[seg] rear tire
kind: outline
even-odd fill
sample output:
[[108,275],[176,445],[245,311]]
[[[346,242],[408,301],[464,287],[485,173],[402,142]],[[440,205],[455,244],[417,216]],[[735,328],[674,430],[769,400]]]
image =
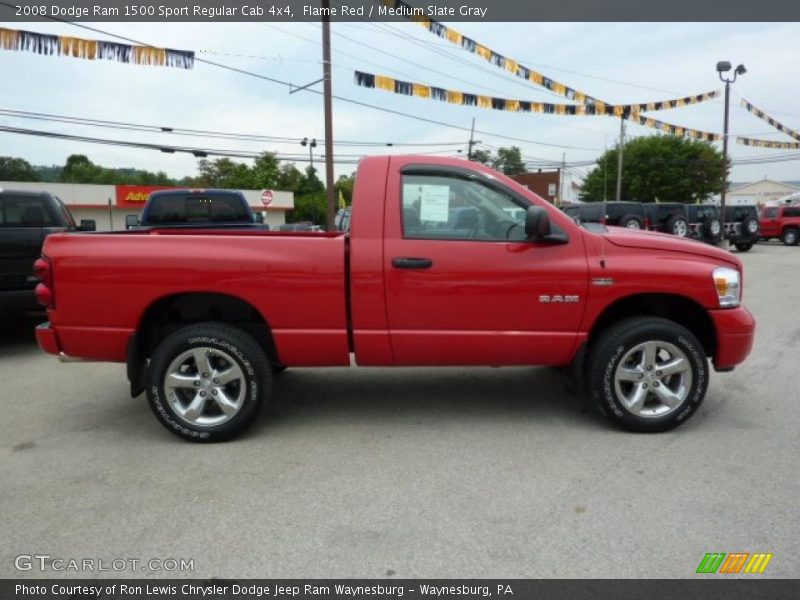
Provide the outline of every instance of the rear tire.
[[701,344],[691,332],[677,323],[658,317],[634,317],[614,324],[595,341],[589,351],[587,370],[588,393],[603,413],[617,426],[636,432],[657,432],[670,430],[687,421],[698,409],[706,394],[709,374],[707,357]]
[[625,215],[619,220],[619,224],[623,227],[634,229],[643,229],[643,222],[637,216],[633,215]]
[[794,246],[798,244],[798,230],[793,228],[787,228],[782,234],[781,239],[783,243],[787,246]]
[[208,322],[187,326],[177,331],[160,343],[153,353],[146,375],[146,393],[152,411],[164,427],[175,435],[194,442],[215,442],[230,439],[240,434],[253,423],[262,405],[268,400],[271,391],[272,373],[264,351],[252,337],[238,328],[219,323]]
[[689,232],[689,227],[686,218],[678,215],[668,218],[666,225],[666,232],[678,237],[687,237]]
[[722,231],[722,224],[720,220],[712,217],[710,218],[707,217],[704,222],[703,227],[703,231],[704,237],[708,240],[715,242],[720,239]]

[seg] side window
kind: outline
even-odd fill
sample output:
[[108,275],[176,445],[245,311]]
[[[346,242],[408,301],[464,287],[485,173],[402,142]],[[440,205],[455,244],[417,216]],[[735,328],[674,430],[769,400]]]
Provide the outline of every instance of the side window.
[[800,208],[796,207],[790,207],[784,209],[784,217],[796,217],[800,216]]
[[402,181],[402,220],[404,237],[411,239],[476,240],[487,241],[520,241],[526,238],[524,228],[526,207],[506,193],[490,188],[479,182],[452,177],[420,175],[404,175]]
[[778,212],[778,207],[767,207],[764,211],[764,216],[767,218],[773,218],[777,216]]

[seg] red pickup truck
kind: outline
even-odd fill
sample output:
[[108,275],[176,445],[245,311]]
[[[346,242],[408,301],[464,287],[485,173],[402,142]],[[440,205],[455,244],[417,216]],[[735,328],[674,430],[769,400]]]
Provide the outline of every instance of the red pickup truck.
[[589,224],[586,228],[512,180],[481,165],[453,159],[412,156],[368,157],[359,164],[349,233],[272,232],[248,230],[159,230],[49,236],[37,265],[39,300],[48,307],[49,320],[36,329],[40,347],[63,358],[126,362],[132,396],[145,391],[154,414],[169,431],[192,441],[214,441],[232,437],[246,428],[270,396],[272,376],[285,367],[347,366],[354,360],[364,366],[519,365],[569,366],[611,421],[634,431],[663,431],[683,423],[700,407],[709,383],[709,358],[717,371],[728,371],[746,359],[753,342],[755,322],[742,303],[742,264],[734,255],[704,244],[667,235]]

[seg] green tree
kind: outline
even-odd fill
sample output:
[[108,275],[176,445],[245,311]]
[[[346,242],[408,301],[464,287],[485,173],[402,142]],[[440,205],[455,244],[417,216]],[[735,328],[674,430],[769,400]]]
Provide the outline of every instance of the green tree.
[[352,206],[353,193],[355,181],[355,171],[349,175],[341,175],[335,183],[335,187],[338,198],[339,192],[344,197],[345,201],[348,206]]
[[492,161],[492,167],[507,175],[512,175],[526,172],[526,168],[522,159],[520,147],[513,146],[509,148],[502,147],[498,149],[496,158]]
[[252,180],[256,189],[275,189],[279,187],[280,171],[280,163],[275,153],[263,152],[255,161],[252,171]]
[[481,163],[488,166],[491,166],[494,160],[491,151],[487,150],[478,149],[472,151],[472,156],[471,160],[475,162]]
[[24,159],[7,156],[0,156],[0,180],[9,181],[39,181],[39,176],[33,166]]
[[65,165],[62,169],[60,178],[62,182],[72,183],[101,184],[112,183],[106,180],[107,176],[103,168],[91,162],[86,155],[74,154],[68,157]]
[[[646,202],[677,202],[692,203],[704,200],[721,191],[727,172],[721,153],[710,143],[676,136],[660,135],[636,138],[623,145],[622,199]],[[597,161],[597,166],[589,173],[584,181],[581,196],[586,201],[601,201],[615,196],[617,178],[618,148],[613,148],[605,152]]]
[[297,193],[301,195],[315,194],[326,191],[323,182],[318,178],[316,168],[309,166],[306,169],[305,174],[300,183]]

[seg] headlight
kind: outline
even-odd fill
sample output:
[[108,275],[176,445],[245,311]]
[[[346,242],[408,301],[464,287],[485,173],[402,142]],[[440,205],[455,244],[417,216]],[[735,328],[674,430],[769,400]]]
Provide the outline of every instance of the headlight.
[[726,267],[718,267],[713,272],[713,278],[719,300],[720,307],[735,307],[739,305],[741,300],[741,281],[740,274],[737,270]]

